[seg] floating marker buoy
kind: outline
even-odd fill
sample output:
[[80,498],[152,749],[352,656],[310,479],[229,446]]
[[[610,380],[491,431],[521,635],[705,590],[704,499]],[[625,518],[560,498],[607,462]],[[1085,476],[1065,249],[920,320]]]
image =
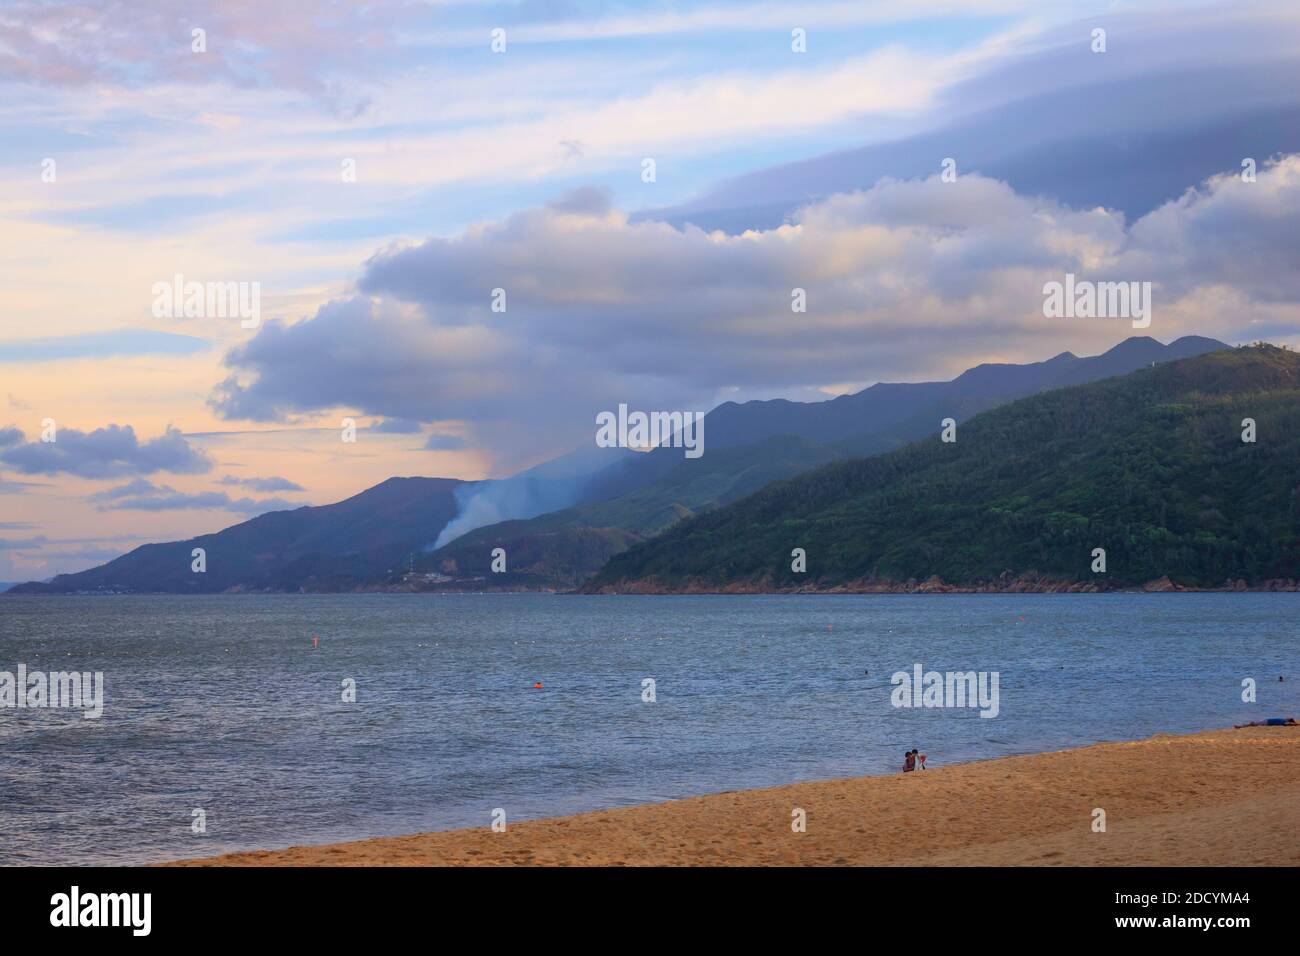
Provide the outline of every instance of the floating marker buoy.
[[534,687],[536,689],[541,689],[544,685],[540,682],[535,682]]

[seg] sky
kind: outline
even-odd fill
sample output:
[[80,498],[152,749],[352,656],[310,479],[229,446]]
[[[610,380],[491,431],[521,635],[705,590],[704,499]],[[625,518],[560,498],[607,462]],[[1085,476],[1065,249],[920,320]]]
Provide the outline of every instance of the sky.
[[[704,411],[723,401],[780,396],[815,401],[877,382],[946,379],[977,363],[1100,353],[1135,331],[1126,320],[1045,318],[1042,285],[1070,273],[1096,280],[1152,283],[1151,335],[1166,342],[1186,333],[1299,345],[1300,12],[1290,3],[871,2],[369,2],[125,0],[95,4],[5,0],[0,18],[0,581],[36,579],[93,566],[143,543],[215,531],[265,511],[340,500],[394,475],[499,478],[593,441],[595,414],[619,407]],[[232,292],[186,309],[185,282]],[[803,290],[807,311],[792,312],[793,289]]]

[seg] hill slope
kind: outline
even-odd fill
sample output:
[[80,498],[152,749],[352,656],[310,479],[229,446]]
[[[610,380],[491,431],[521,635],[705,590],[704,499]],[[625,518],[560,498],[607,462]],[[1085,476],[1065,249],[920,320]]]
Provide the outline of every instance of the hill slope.
[[[177,542],[144,545],[104,565],[79,573],[59,575],[49,582],[17,585],[5,593],[56,593],[120,591],[183,593],[214,593],[232,589],[325,591],[351,588],[405,562],[407,554],[432,539],[456,515],[455,489],[462,484],[459,480],[415,477],[390,479],[344,501],[330,505],[264,514],[216,533]],[[193,548],[206,551],[206,571],[198,574],[191,570]]]
[[[705,416],[706,455],[685,461],[679,449],[661,449],[621,461],[591,481],[581,504],[529,518],[486,524],[415,560],[417,568],[455,577],[469,575],[494,587],[573,587],[600,569],[608,558],[635,542],[662,532],[683,518],[735,501],[772,481],[788,478],[841,458],[858,457],[899,448],[933,431],[942,418],[951,416],[958,421],[1026,395],[1124,373],[1155,364],[1228,347],[1216,340],[1189,335],[1166,346],[1148,336],[1128,338],[1100,356],[1079,358],[1067,352],[1038,364],[980,364],[949,382],[874,385],[858,393],[812,404],[777,400],[722,404]],[[488,575],[489,554],[499,546],[512,556],[509,575]],[[548,569],[562,569],[562,576],[553,576]]]
[[[764,489],[742,501],[683,523],[667,533],[613,558],[588,587],[592,590],[749,589],[886,585],[937,576],[950,584],[993,587],[1023,574],[1099,587],[1136,586],[1168,575],[1178,585],[1210,587],[1241,578],[1252,585],[1300,576],[1300,355],[1265,346],[1216,352],[1096,383],[1049,392],[984,413],[959,427],[956,443],[943,443],[937,434],[893,453],[835,464]],[[1258,442],[1243,443],[1241,421],[1249,416],[1257,422]],[[793,548],[807,550],[807,573],[791,571]],[[1107,573],[1092,573],[1092,550],[1106,549]]]
[[[676,467],[649,484],[610,500],[589,503],[523,520],[501,522],[476,529],[431,553],[416,557],[415,568],[457,578],[470,577],[492,587],[576,587],[602,567],[610,557],[698,512],[739,499],[775,481],[793,476],[841,457],[833,447],[793,436],[780,436],[748,445],[712,451],[698,459],[679,459]],[[507,574],[490,574],[491,552],[500,546],[508,553]]]

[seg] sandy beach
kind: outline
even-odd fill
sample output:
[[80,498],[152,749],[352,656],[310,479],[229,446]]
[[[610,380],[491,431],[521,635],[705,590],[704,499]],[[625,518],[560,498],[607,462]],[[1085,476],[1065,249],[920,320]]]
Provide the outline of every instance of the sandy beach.
[[[926,772],[792,784],[542,820],[511,822],[503,834],[488,827],[227,855],[172,864],[240,866],[619,865],[665,866],[688,865],[1152,865],[1263,866],[1300,865],[1300,727],[1265,727],[1176,735],[947,766],[932,751]],[[806,832],[792,832],[794,809],[806,811]],[[1105,810],[1106,832],[1093,832],[1094,809]]]

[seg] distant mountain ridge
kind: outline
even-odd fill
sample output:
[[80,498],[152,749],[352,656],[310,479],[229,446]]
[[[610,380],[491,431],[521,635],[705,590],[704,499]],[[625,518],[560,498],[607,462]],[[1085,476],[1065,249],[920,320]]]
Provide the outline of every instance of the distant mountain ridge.
[[778,433],[794,434],[820,441],[833,442],[852,438],[865,432],[864,421],[870,421],[875,428],[906,422],[921,406],[928,410],[944,407],[970,415],[999,403],[1048,389],[1080,384],[1134,371],[1154,363],[1173,361],[1228,347],[1225,343],[1199,336],[1185,336],[1165,345],[1148,336],[1128,338],[1101,355],[1080,358],[1067,351],[1043,362],[1024,364],[985,363],[969,369],[948,382],[916,383],[879,383],[854,394],[841,396],[822,403],[796,403],[780,399],[739,405],[729,402],[715,408],[706,419],[708,448],[748,443]]
[[[436,478],[392,478],[337,504],[265,514],[218,532],[179,542],[145,545],[99,567],[11,588],[12,593],[138,592],[211,593],[226,591],[331,591],[386,588],[570,588],[580,585],[613,556],[687,518],[736,501],[769,484],[836,460],[889,451],[934,431],[943,416],[961,420],[1016,397],[1228,346],[1213,340],[1189,335],[1166,346],[1148,337],[1130,338],[1098,357],[1078,358],[1067,352],[1039,364],[980,364],[949,382],[874,385],[858,393],[816,403],[773,401],[722,404],[706,415],[706,455],[684,460],[680,449],[660,449],[643,454],[621,449],[582,448],[508,479],[478,482]],[[507,573],[491,572],[491,551],[498,546],[507,550]],[[191,571],[191,552],[203,547],[208,570],[201,574]],[[517,515],[494,523],[473,520],[479,513]]]
[[[437,534],[456,514],[455,489],[464,484],[459,479],[394,477],[339,503],[264,514],[223,530],[184,541],[144,545],[101,566],[80,573],[59,575],[47,583],[30,582],[12,587],[8,593],[131,592],[214,593],[235,590],[295,591],[352,589],[360,581],[379,578]],[[203,548],[206,568],[202,573],[193,571],[193,549]]]
[[[866,456],[894,449],[936,432],[943,417],[960,422],[997,405],[1049,389],[1097,380],[1157,364],[1228,348],[1222,341],[1189,335],[1166,346],[1149,337],[1131,337],[1099,356],[1079,358],[1066,351],[1046,361],[1024,365],[983,363],[946,382],[874,385],[857,393],[814,404],[777,400],[722,404],[705,416],[706,455],[685,461],[678,449],[661,449],[624,460],[591,480],[587,502],[536,517],[482,526],[417,559],[416,566],[452,578],[471,577],[490,586],[563,588],[578,585],[628,545],[660,533],[677,521],[735,501],[773,481],[785,479],[839,459]],[[513,555],[504,574],[490,574],[490,553],[498,547]],[[566,553],[566,536],[581,530],[580,546]],[[592,549],[591,540],[602,539],[605,547]]]

